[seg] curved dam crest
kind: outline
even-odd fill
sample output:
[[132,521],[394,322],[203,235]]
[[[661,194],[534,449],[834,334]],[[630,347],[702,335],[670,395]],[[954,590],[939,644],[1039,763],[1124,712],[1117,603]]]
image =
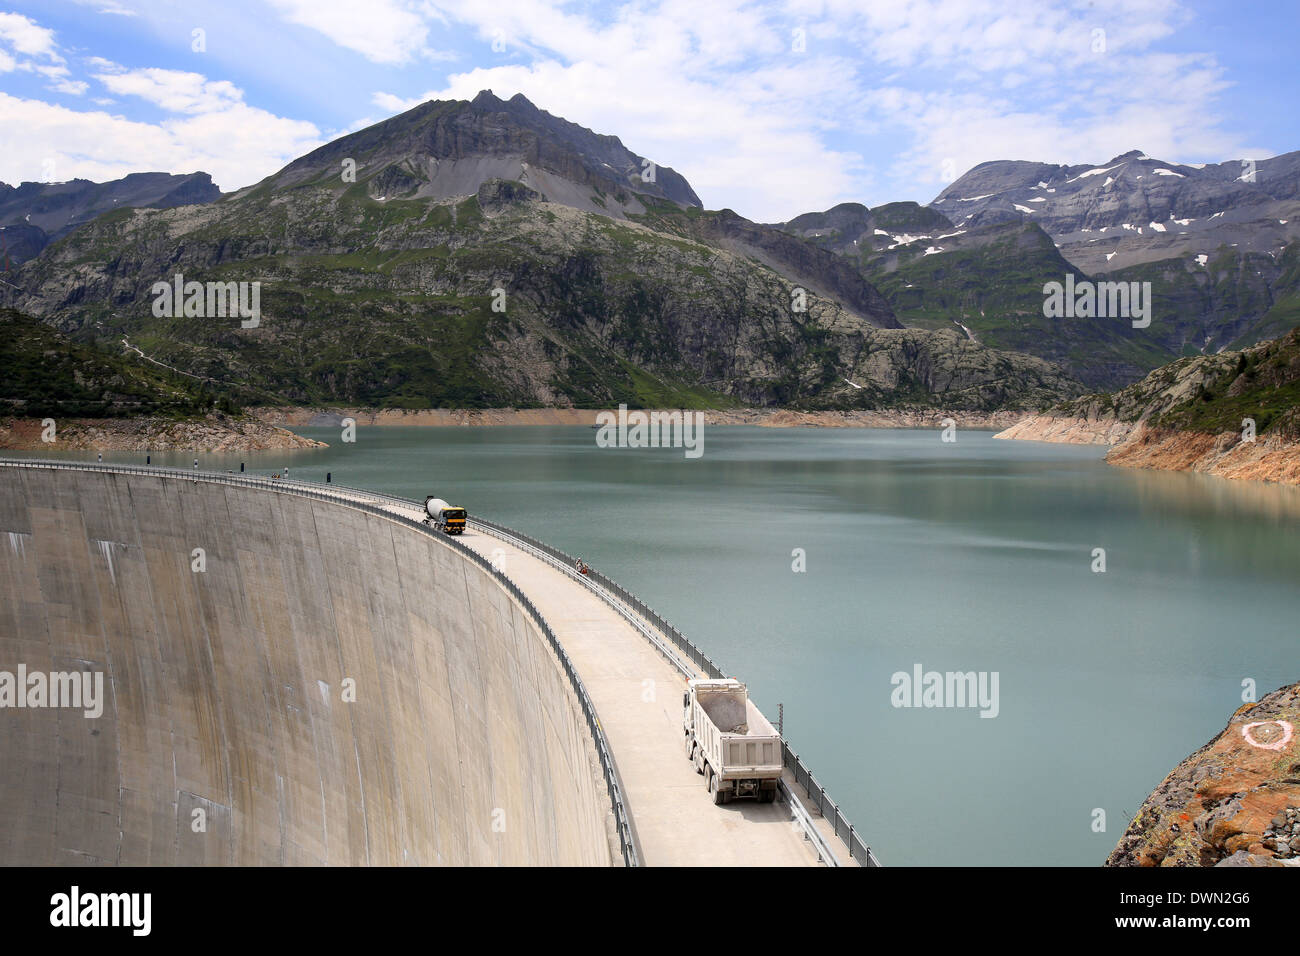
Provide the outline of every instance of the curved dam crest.
[[[620,861],[608,793],[581,706],[542,630],[492,575],[445,542],[344,504],[211,483],[109,472],[5,468],[0,480],[0,590],[0,671],[103,672],[103,715],[91,720],[70,707],[0,709],[0,862],[7,864],[235,865],[484,864],[606,865]],[[193,570],[194,548],[203,548],[204,571]]]

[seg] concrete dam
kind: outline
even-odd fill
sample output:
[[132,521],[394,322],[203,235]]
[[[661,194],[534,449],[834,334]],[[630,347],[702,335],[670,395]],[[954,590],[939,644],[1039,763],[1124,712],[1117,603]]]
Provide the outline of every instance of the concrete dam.
[[[337,486],[156,469],[0,460],[0,812],[0,865],[876,865],[874,856],[791,751],[779,803],[714,806],[681,750],[681,696],[687,676],[709,676],[711,662],[611,582],[580,580],[540,543],[478,520],[455,541],[420,525],[414,502]],[[48,675],[42,700],[6,674]],[[86,689],[82,700],[56,700],[70,686]],[[662,689],[647,702],[647,682]]]

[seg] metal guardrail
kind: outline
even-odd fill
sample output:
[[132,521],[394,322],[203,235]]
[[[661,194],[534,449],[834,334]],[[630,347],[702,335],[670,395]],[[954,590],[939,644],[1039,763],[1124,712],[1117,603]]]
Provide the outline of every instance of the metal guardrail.
[[[587,575],[581,577],[600,586],[626,605],[634,612],[667,637],[702,673],[711,678],[721,678],[725,676],[720,668],[679,630],[638,598],[594,568],[590,568]],[[573,569],[577,559],[558,549],[526,534],[501,524],[478,517],[470,516],[471,523],[521,541],[557,560],[567,569]]]
[[831,824],[835,834],[848,846],[851,856],[863,867],[877,867],[882,866],[874,853],[851,824],[796,753],[785,742],[784,747],[784,765],[791,769],[795,779],[807,792],[812,803]]
[[[665,637],[708,678],[721,678],[725,676],[721,668],[677,628],[633,594],[594,568],[581,576],[575,569],[576,557],[525,533],[485,518],[470,516],[469,523],[551,559],[553,565],[587,586],[617,610],[645,636],[687,677],[695,676],[682,666],[682,661],[637,620],[638,616]],[[787,741],[782,739],[783,765],[791,770],[796,782],[806,790],[811,802],[831,825],[834,832],[846,845],[852,858],[862,866],[881,867],[875,854]],[[782,781],[781,787],[794,813],[827,865],[839,865],[839,861],[826,843],[799,799]],[[400,497],[358,488],[336,485],[339,489],[386,500],[403,507],[423,508],[420,504]]]
[[[584,576],[574,570],[576,559],[557,548],[507,526],[478,517],[470,517],[469,522],[497,535],[512,539],[548,556],[572,577],[587,584],[597,591],[607,591],[666,636],[692,662],[708,677],[721,678],[725,676],[721,668],[664,618],[635,596],[593,568]],[[787,741],[782,738],[783,766],[790,768],[797,783],[808,792],[809,798],[847,847],[852,858],[862,866],[880,866],[880,861]],[[820,858],[829,865],[839,866],[839,861],[816,827],[797,795],[790,791],[783,779],[780,786],[795,815],[811,842],[817,847]],[[660,649],[688,678],[694,676],[657,641],[651,638]],[[637,622],[621,608],[614,604],[636,626]]]
[[256,488],[346,505],[402,524],[464,554],[494,577],[525,610],[545,636],[556,654],[578,698],[601,763],[625,865],[632,867],[641,865],[636,840],[614,762],[594,707],[583,683],[557,636],[528,596],[507,576],[481,555],[426,526],[419,520],[392,513],[381,506],[353,500],[348,493],[358,493],[389,499],[408,507],[412,502],[358,489],[340,489],[341,493],[322,492],[304,482],[169,468],[25,459],[0,459],[0,466],[74,471],[123,472],[145,476]]

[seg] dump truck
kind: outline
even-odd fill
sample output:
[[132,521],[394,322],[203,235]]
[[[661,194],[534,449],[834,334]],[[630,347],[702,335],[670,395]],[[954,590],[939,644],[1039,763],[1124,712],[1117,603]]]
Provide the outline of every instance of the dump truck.
[[763,803],[775,800],[783,766],[782,740],[776,730],[748,698],[746,686],[737,679],[690,679],[683,697],[685,745],[686,754],[703,776],[714,803],[722,805],[734,798],[753,798]]
[[424,506],[427,516],[424,523],[449,535],[458,535],[463,533],[466,523],[467,513],[464,508],[453,506],[439,498],[428,496],[425,500]]

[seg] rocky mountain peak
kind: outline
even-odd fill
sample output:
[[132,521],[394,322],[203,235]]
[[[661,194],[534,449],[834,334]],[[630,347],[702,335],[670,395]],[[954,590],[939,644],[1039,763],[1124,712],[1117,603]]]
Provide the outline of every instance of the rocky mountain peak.
[[11,263],[16,264],[34,256],[49,243],[98,216],[122,208],[164,208],[213,202],[221,196],[220,191],[207,173],[173,174],[158,172],[131,173],[120,179],[103,183],[80,179],[54,183],[24,182],[15,187],[0,183],[0,228],[4,233],[4,249]]
[[440,201],[474,194],[485,183],[495,179],[518,181],[547,200],[618,218],[645,211],[639,196],[667,199],[682,206],[701,206],[700,200],[683,176],[672,169],[631,151],[615,136],[602,135],[538,108],[520,92],[503,101],[492,90],[482,90],[471,100],[428,101],[404,113],[334,141],[297,160],[261,184],[286,189],[309,182],[339,182],[341,164],[350,158],[356,165],[357,181],[366,183],[369,194],[377,200],[426,198]]
[[943,212],[958,228],[971,229],[1011,221],[1037,223],[1051,236],[1068,260],[1088,272],[1109,272],[1144,263],[1184,257],[1202,267],[1221,246],[1276,258],[1287,243],[1300,239],[1300,152],[1265,159],[1228,161],[1216,164],[1184,164],[1154,158],[1135,148],[1099,164],[1056,165],[1003,161],[979,164],[942,191],[930,207]]

